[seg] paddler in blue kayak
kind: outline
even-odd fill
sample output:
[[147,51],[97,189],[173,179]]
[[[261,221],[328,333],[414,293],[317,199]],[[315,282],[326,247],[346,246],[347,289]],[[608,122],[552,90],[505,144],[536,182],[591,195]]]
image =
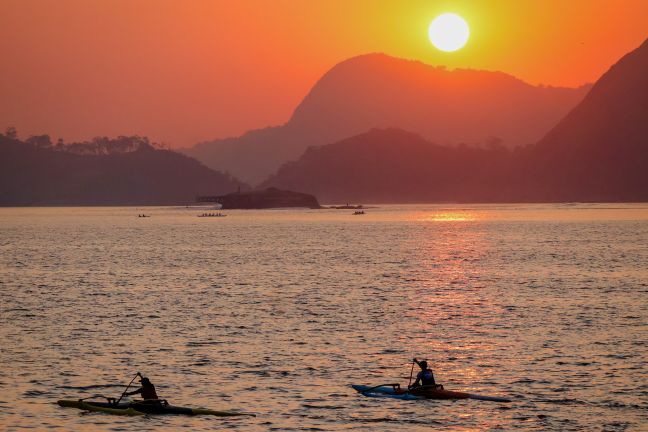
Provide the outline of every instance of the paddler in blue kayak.
[[418,373],[415,381],[412,385],[408,386],[410,390],[411,389],[424,386],[437,389],[443,389],[443,385],[436,384],[432,370],[428,368],[428,365],[426,361],[418,361],[415,357],[412,362],[416,363],[422,370]]
[[140,375],[140,379],[141,387],[138,389],[131,392],[124,393],[124,395],[129,395],[140,394],[144,400],[158,400],[159,398],[157,394],[154,386],[148,378]]

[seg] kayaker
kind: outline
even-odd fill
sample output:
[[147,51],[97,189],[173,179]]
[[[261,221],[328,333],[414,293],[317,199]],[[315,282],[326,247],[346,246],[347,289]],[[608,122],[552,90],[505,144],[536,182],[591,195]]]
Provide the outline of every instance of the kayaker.
[[141,387],[137,390],[130,392],[124,394],[129,395],[140,394],[144,400],[158,400],[159,398],[157,394],[154,386],[151,382],[147,377],[142,377],[140,374],[140,379]]
[[428,365],[426,361],[419,361],[415,358],[412,360],[422,369],[417,375],[415,382],[408,388],[412,389],[418,387],[424,386],[428,386],[433,387],[439,389],[443,389],[443,386],[436,384],[432,369],[428,369]]

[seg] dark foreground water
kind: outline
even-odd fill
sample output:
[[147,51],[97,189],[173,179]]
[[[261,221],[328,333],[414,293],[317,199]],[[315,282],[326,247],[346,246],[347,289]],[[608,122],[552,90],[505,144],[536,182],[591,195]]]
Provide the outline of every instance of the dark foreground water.
[[[170,208],[66,208],[0,209],[0,429],[123,430],[347,430],[370,431],[467,430],[605,431],[648,430],[648,205],[532,205],[528,206],[384,206],[355,217],[350,210],[229,211],[226,218],[197,218],[202,209]],[[163,397],[178,405],[256,412],[256,418],[172,417],[153,416],[126,418],[57,407],[56,399],[119,394],[137,370],[149,375]],[[428,358],[445,388],[514,398],[511,404],[474,401],[408,401],[360,396],[348,384],[407,383],[412,356]],[[136,218],[143,211],[153,217]]]

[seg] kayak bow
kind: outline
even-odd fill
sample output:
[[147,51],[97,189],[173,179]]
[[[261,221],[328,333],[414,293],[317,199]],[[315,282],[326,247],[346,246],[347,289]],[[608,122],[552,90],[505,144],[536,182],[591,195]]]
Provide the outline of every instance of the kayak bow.
[[470,399],[499,402],[512,402],[508,398],[489,396],[485,396],[461,392],[451,391],[438,388],[434,386],[424,386],[409,390],[401,388],[399,384],[384,384],[379,386],[351,385],[354,389],[365,396],[372,397],[377,397],[381,396],[407,400],[424,399],[447,400]]

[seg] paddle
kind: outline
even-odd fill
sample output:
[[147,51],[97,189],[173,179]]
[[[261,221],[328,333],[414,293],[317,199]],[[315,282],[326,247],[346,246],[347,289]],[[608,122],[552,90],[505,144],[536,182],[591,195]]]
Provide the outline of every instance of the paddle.
[[115,403],[115,405],[118,405],[119,403],[125,395],[135,379],[139,376],[140,378],[141,376],[140,372],[137,372],[136,374],[126,388],[120,397]]
[[410,388],[412,379],[414,366],[416,359],[413,359],[412,362],[411,370],[409,378],[408,386],[408,390]]

